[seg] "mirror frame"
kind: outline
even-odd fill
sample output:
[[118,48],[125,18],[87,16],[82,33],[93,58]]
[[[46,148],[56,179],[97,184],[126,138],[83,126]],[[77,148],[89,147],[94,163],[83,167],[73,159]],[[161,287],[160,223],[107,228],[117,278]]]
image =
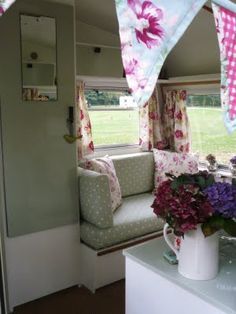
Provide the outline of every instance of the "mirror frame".
[[[22,101],[24,101],[29,102],[27,101],[36,102],[54,102],[58,101],[58,48],[57,50],[58,41],[57,36],[58,32],[57,25],[57,21],[55,17],[46,15],[38,15],[26,13],[21,12],[19,15],[19,21],[20,37],[19,35],[20,41],[20,52],[21,74],[21,97]],[[34,18],[40,18],[40,17],[52,19],[54,21],[55,27],[55,43],[54,47],[55,51],[55,55],[54,72],[55,70],[54,81],[55,85],[45,85],[45,88],[55,87],[55,97],[53,97],[53,99],[41,97],[39,99],[35,99],[34,96],[38,92],[37,90],[37,86],[44,86],[42,85],[36,85],[28,88],[24,88],[24,84],[23,64],[24,66],[23,57],[23,43],[22,22],[22,16],[26,16]],[[31,62],[26,63],[25,61],[25,64],[31,64]],[[34,63],[34,61],[32,58],[32,63]]]

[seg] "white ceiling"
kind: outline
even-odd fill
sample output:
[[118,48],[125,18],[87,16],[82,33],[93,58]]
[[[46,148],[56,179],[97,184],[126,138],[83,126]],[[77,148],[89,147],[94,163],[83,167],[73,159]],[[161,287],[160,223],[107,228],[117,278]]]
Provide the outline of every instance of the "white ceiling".
[[[118,34],[118,24],[115,7],[115,0],[75,0],[76,12],[76,18],[81,21],[87,24],[96,26],[102,29],[110,32],[114,34]],[[211,1],[209,0],[205,4],[209,7],[211,7]],[[236,0],[231,1],[236,2]]]
[[77,19],[87,24],[93,25],[99,27],[99,28],[110,32],[114,34],[118,34],[118,23],[116,15],[115,6],[115,0],[75,0],[76,6],[76,15]]
[[[213,14],[203,9],[202,9],[196,17],[183,36],[171,52],[165,63],[164,68],[168,77],[216,73],[220,73],[220,65],[219,50],[213,15]],[[115,8],[115,0],[75,0],[76,8],[76,18],[81,21],[87,24],[92,25],[116,35],[118,35],[118,25]],[[207,1],[206,5],[211,8],[211,1]],[[236,4],[236,0],[232,1]]]
[[168,77],[182,76],[206,74],[220,73],[220,59],[218,42],[214,19],[213,14],[212,14],[205,10],[201,10],[195,18],[182,37],[170,53],[165,63],[164,68]]

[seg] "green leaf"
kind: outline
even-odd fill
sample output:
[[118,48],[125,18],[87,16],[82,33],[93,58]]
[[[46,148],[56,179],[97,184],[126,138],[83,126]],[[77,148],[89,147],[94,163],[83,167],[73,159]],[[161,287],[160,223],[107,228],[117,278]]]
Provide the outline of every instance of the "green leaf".
[[215,182],[214,176],[213,175],[209,175],[209,176],[206,181],[206,185],[205,188],[214,184]]
[[224,229],[225,223],[225,218],[224,218],[221,216],[213,216],[209,218],[208,221],[202,224],[202,229],[203,233],[206,237],[209,236],[222,229]]
[[205,179],[202,177],[200,176],[196,178],[196,183],[201,187],[199,188],[204,189],[205,185]]
[[224,217],[220,216],[212,216],[209,220],[210,225],[215,228],[219,230],[223,228],[224,227],[225,219]]
[[207,223],[203,223],[202,226],[202,231],[205,237],[207,237],[215,233],[216,231],[218,231],[213,228],[206,222]]
[[176,181],[173,181],[171,184],[171,189],[176,190],[178,189],[179,185],[180,184]]
[[235,221],[231,219],[225,219],[224,224],[224,228],[223,228],[225,231],[226,232],[231,236],[236,237],[236,221]]

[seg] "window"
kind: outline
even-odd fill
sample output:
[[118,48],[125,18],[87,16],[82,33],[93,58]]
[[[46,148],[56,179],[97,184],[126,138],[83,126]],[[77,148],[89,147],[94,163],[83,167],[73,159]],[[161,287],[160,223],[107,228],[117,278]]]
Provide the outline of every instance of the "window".
[[99,89],[97,90],[89,89],[85,91],[86,100],[87,100],[92,127],[93,139],[95,147],[108,146],[122,146],[132,144],[138,144],[139,132],[139,112],[135,102],[128,92],[124,90],[123,91]]
[[236,151],[236,134],[229,135],[224,125],[223,120],[223,115],[221,107],[220,94],[209,94],[207,95],[189,95],[187,103],[187,109],[188,115],[190,122],[192,141],[192,150],[195,152],[199,152],[201,161],[204,161],[207,154],[211,153],[215,155],[219,163],[223,163],[228,164],[231,157],[235,155]]

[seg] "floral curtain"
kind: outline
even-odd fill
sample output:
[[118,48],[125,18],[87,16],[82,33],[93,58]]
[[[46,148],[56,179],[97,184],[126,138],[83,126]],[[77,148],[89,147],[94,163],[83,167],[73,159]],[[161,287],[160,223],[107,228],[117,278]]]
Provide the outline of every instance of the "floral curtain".
[[85,87],[84,83],[85,82],[79,81],[77,85],[77,104],[76,131],[76,136],[81,138],[77,140],[78,146],[78,158],[80,159],[84,158],[84,156],[91,154],[94,152],[94,147],[92,139],[92,135],[91,124],[88,111],[87,102],[85,98],[84,87]]
[[15,1],[16,0],[0,0],[0,16],[2,16],[7,10]]
[[[221,102],[224,114],[224,119],[226,127],[229,132],[236,130],[236,52],[236,13],[228,9],[215,4],[212,4],[215,19],[216,27],[220,49],[221,67]],[[234,11],[236,7],[234,4]]]
[[186,110],[186,91],[182,90],[176,91],[177,90],[166,91],[166,96],[163,114],[163,123],[165,138],[169,148],[173,151],[180,152],[189,152],[190,148],[190,137],[189,122]]
[[124,67],[128,84],[134,98],[139,106],[143,106],[150,98],[155,87],[158,76],[162,66],[168,54],[183,34],[197,13],[207,0],[192,0],[184,1],[174,0],[170,1],[164,0],[116,0],[116,8],[119,25],[119,30],[121,43],[122,57]]
[[166,145],[164,138],[161,118],[160,105],[158,99],[158,92],[156,87],[151,97],[144,107],[140,108],[139,115],[139,130],[140,135],[139,144],[143,151],[149,151],[153,148],[164,149]]

